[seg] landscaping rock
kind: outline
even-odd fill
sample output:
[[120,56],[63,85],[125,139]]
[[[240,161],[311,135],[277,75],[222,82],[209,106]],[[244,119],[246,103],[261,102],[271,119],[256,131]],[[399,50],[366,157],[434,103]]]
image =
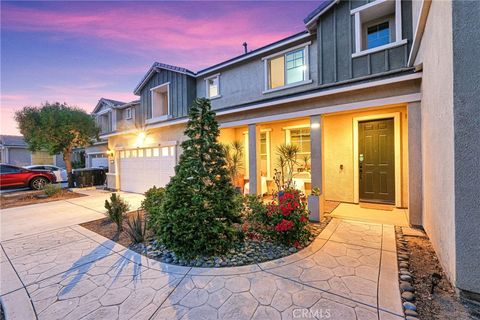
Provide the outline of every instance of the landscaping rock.
[[404,274],[400,275],[400,279],[403,281],[411,282],[412,281],[412,277],[408,275],[402,275]]
[[410,302],[405,302],[404,301],[403,306],[406,310],[411,310],[416,311],[417,309],[415,305],[416,304],[414,304]]
[[411,301],[415,300],[415,295],[413,293],[408,291],[404,291],[401,295],[401,297],[407,301]]
[[414,290],[413,286],[408,282],[402,281],[400,284],[400,288],[402,292],[407,291],[413,292]]
[[418,317],[418,313],[416,311],[408,309],[405,310],[405,315],[408,316],[414,317]]
[[407,270],[400,270],[400,274],[402,275],[406,275],[411,276],[413,275]]
[[[265,240],[257,240],[245,239],[243,242],[235,244],[225,255],[208,257],[202,256],[195,259],[187,260],[181,259],[176,256],[174,252],[170,252],[167,248],[155,239],[152,239],[144,244],[130,245],[130,249],[144,254],[151,258],[155,259],[164,263],[174,264],[192,267],[218,267],[239,266],[279,259],[299,251],[299,249],[281,244],[276,243]],[[319,223],[309,227],[312,234],[311,241],[315,239],[325,227],[331,219],[328,218]],[[311,243],[309,242],[304,245],[307,246]]]

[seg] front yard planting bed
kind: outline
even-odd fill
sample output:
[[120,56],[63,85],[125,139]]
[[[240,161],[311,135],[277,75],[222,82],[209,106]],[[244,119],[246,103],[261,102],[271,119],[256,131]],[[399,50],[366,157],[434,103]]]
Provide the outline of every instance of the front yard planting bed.
[[[438,320],[457,319],[480,319],[480,307],[468,301],[458,298],[453,287],[449,282],[441,266],[434,250],[428,238],[422,231],[409,228],[396,227],[397,246],[399,265],[399,277],[401,292],[406,319],[434,319]],[[434,288],[433,295],[431,292],[433,274],[440,275],[440,279]]]
[[[107,218],[97,220],[82,224],[82,226],[103,236],[119,243],[138,253],[161,262],[185,266],[198,267],[226,267],[246,265],[263,262],[281,258],[297,252],[308,246],[321,232],[328,224],[332,218],[325,216],[320,223],[310,223],[308,226],[312,234],[311,238],[303,247],[297,248],[284,245],[265,240],[258,240],[246,239],[242,242],[236,243],[226,254],[215,256],[204,256],[189,260],[180,259],[151,236],[144,243],[133,244],[124,231],[118,235],[116,231],[116,225]],[[137,211],[128,213],[129,218],[137,214]],[[123,228],[127,228],[125,220]]]
[[4,209],[29,205],[49,202],[69,199],[81,197],[85,195],[67,190],[65,189],[61,189],[55,194],[51,196],[46,196],[44,191],[40,190],[36,191],[24,191],[2,194],[0,198],[1,198],[1,204],[0,208]]

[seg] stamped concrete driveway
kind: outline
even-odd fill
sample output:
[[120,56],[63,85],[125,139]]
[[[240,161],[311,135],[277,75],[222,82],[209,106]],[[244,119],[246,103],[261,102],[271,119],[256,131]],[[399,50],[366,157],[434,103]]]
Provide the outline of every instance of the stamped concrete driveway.
[[[102,190],[82,190],[77,192],[84,194],[84,197],[70,199],[5,209],[1,210],[0,217],[1,226],[0,229],[0,239],[1,241],[34,234],[40,232],[66,227],[98,219],[103,218],[105,210],[104,205],[105,200],[110,197],[111,192]],[[144,196],[140,194],[120,192],[119,194],[131,205],[131,209],[133,210],[139,207]]]
[[398,284],[394,231],[393,226],[334,219],[314,242],[307,248],[286,258],[249,266],[215,269],[174,266],[148,259],[79,226],[68,227],[2,242],[1,261],[1,299],[8,319],[315,319],[403,319]]

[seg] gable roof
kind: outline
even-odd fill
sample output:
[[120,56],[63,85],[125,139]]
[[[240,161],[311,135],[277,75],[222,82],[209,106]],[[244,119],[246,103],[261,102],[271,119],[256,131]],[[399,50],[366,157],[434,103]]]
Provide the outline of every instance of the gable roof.
[[154,62],[152,66],[139,83],[136,87],[134,91],[134,94],[138,95],[140,91],[143,87],[154,74],[162,69],[171,71],[188,75],[194,77],[195,77],[195,73],[185,68],[180,67],[166,64],[157,62]]
[[309,37],[313,28],[312,27],[319,17],[324,13],[330,9],[333,5],[337,4],[340,0],[322,0],[319,6],[308,15],[304,20],[307,30],[305,30],[274,42],[244,54],[237,56],[214,65],[200,70],[196,73],[185,68],[180,67],[157,62],[154,62],[152,66],[139,83],[134,90],[134,94],[139,95],[141,90],[154,74],[162,69],[185,74],[194,77],[198,77],[230,65],[253,57],[273,49],[301,39]]
[[224,67],[237,62],[251,58],[255,56],[285,45],[294,42],[301,40],[310,36],[310,33],[306,30],[305,30],[289,36],[264,46],[230,59],[209,67],[208,67],[197,72],[196,76],[200,76],[213,71]]
[[124,104],[116,106],[115,109],[123,109],[128,107],[132,107],[133,106],[138,105],[140,104],[140,100],[135,100]]
[[11,135],[0,135],[0,144],[4,146],[10,146],[27,147],[27,145],[25,141],[24,140],[23,136]]
[[341,0],[323,0],[319,6],[314,10],[303,20],[306,26],[306,28],[310,30],[314,22],[316,22],[318,18],[331,8],[334,4],[338,3]]
[[124,103],[126,102],[116,101],[118,100],[107,99],[102,97],[98,102],[93,111],[92,110],[92,114],[94,114],[99,111],[100,108],[105,104],[112,108],[118,106],[126,104]]

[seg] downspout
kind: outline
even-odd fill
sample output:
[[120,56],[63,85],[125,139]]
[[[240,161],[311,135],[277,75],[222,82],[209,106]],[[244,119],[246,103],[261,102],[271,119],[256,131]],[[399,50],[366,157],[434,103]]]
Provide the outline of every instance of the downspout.
[[431,4],[431,0],[423,0],[418,21],[416,28],[412,46],[408,60],[407,67],[413,67],[414,63],[419,50],[420,45],[424,32]]

